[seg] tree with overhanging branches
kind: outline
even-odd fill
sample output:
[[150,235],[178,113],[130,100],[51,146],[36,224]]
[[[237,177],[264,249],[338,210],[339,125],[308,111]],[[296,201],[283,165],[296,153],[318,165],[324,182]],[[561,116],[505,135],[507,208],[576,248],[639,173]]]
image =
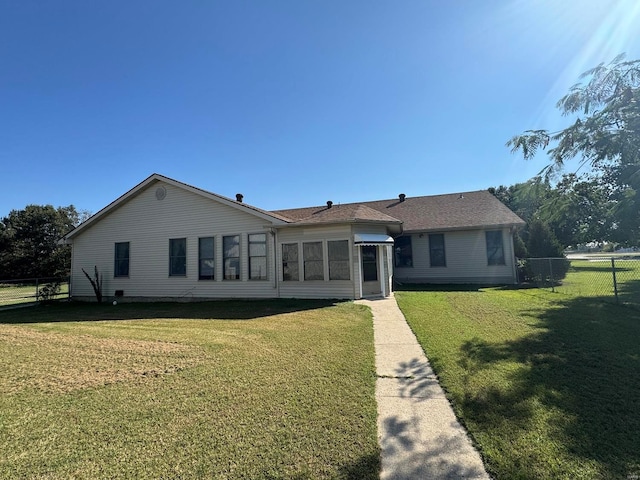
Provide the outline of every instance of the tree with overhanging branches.
[[612,236],[618,241],[637,243],[640,239],[640,60],[626,61],[624,55],[620,55],[608,64],[602,63],[582,74],[580,80],[556,105],[563,115],[575,117],[573,123],[566,128],[556,132],[545,130],[529,130],[510,139],[507,143],[513,153],[520,151],[526,160],[534,158],[542,149],[547,151],[551,163],[539,174],[547,179],[564,170],[565,164],[572,159],[579,159],[579,168],[587,166],[609,190],[609,198],[615,206],[611,214],[613,218]]

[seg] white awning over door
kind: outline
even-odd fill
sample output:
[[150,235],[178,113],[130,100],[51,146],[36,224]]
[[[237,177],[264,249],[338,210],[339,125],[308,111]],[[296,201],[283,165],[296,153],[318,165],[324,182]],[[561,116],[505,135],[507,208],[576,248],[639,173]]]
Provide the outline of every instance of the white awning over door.
[[392,245],[394,242],[393,238],[390,236],[382,234],[354,234],[354,244],[357,246],[372,246],[390,244]]

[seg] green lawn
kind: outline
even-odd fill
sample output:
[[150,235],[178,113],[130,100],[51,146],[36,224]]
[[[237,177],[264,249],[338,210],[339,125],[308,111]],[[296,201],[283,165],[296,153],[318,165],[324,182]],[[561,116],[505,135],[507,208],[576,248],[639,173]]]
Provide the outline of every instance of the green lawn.
[[[0,283],[0,307],[16,305],[36,302],[36,295],[38,288],[35,284],[16,284]],[[59,299],[68,297],[68,283],[65,282],[60,285],[60,289],[55,298]],[[48,284],[44,283],[41,287]]]
[[[576,296],[598,297],[604,300],[615,303],[614,286],[611,258],[594,257],[590,260],[572,260],[569,270],[561,285],[554,288],[559,292]],[[640,307],[640,258],[631,259],[625,258],[615,258],[615,275],[617,286],[619,302]]]
[[238,301],[180,304],[144,304],[96,305],[60,304],[0,312],[0,478],[259,478],[279,479],[332,478],[375,479],[379,473],[379,452],[376,433],[375,374],[372,323],[369,310],[360,305],[314,301]]
[[640,311],[602,302],[596,297],[578,297],[534,289],[522,290],[479,289],[475,291],[452,291],[396,292],[396,298],[408,321],[423,346],[455,409],[479,446],[489,471],[499,479],[624,479],[640,477]]

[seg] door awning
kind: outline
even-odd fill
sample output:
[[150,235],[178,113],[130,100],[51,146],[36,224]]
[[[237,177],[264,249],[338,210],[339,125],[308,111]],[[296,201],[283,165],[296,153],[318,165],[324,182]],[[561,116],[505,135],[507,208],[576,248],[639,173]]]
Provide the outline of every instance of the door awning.
[[371,246],[389,244],[393,245],[394,241],[392,237],[384,234],[354,234],[354,244],[358,246]]

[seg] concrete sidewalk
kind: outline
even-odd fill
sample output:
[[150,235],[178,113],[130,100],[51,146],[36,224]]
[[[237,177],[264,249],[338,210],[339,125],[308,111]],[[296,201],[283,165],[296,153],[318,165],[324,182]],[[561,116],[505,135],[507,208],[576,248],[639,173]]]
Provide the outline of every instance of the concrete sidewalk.
[[433,480],[446,479],[490,479],[485,470],[479,454],[473,447],[464,428],[460,425],[434,374],[422,349],[397,305],[395,298],[391,297],[382,299],[356,301],[370,307],[373,312],[377,378],[376,389],[376,398],[378,406],[378,434],[381,451],[382,468],[380,478],[384,480],[425,479]]

